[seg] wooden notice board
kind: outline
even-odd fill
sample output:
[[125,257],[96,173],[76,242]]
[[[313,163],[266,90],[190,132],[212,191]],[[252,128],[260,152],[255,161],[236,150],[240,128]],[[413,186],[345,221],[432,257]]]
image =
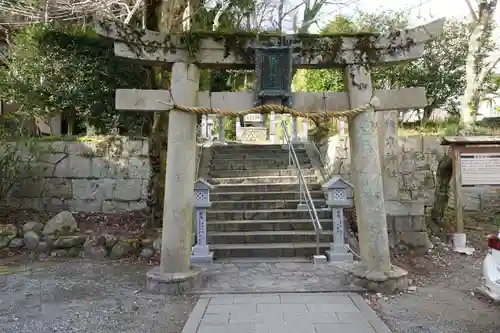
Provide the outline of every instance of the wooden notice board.
[[455,202],[456,224],[456,233],[463,233],[464,229],[463,215],[464,213],[464,206],[463,189],[486,187],[500,187],[500,137],[492,136],[475,136],[463,137],[444,137],[441,144],[446,146],[450,146],[453,159],[453,187]]

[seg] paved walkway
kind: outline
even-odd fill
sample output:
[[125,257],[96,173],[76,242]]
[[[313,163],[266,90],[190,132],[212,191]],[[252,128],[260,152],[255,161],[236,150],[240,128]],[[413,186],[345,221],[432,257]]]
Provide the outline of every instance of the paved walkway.
[[358,294],[352,293],[279,293],[277,294],[235,294],[203,295],[197,303],[182,332],[183,333],[392,333],[364,300]]
[[264,293],[301,292],[350,292],[363,290],[350,284],[347,278],[347,267],[338,267],[326,264],[320,265],[315,265],[309,261],[293,259],[287,260],[281,258],[281,260],[249,260],[251,259],[217,261],[212,265],[202,267],[204,281],[202,286],[192,292],[197,293]]

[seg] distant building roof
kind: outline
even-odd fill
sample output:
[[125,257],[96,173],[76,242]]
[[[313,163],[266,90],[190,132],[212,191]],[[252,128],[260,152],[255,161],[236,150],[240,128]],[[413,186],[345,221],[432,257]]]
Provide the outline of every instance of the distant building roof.
[[500,136],[451,136],[447,137],[443,137],[441,145],[471,145],[500,144]]

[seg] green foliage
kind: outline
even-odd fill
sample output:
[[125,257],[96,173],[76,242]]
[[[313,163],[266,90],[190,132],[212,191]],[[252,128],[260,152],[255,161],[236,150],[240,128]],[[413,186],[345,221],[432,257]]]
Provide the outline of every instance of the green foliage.
[[10,53],[7,66],[0,71],[0,99],[19,104],[18,116],[30,119],[36,116],[46,118],[61,111],[66,115],[71,116],[85,123],[86,126],[95,128],[97,133],[105,133],[113,128],[124,127],[129,130],[133,127],[139,127],[144,123],[136,114],[117,112],[114,108],[114,97],[116,88],[141,88],[145,86],[145,70],[139,66],[121,62],[114,56],[112,44],[94,35],[92,31],[73,28],[56,28],[45,25],[34,25],[25,28],[16,33],[10,43]]
[[[458,97],[462,95],[465,84],[465,61],[468,45],[469,28],[467,24],[454,20],[447,20],[442,36],[426,45],[423,58],[412,62],[384,67],[377,67],[372,69],[372,82],[375,90],[390,87],[410,87],[421,86],[426,88],[428,106],[424,108],[424,120],[429,118],[433,110],[437,108],[443,109],[454,115],[458,115]],[[407,14],[403,12],[383,12],[374,14],[359,12],[351,17],[337,16],[323,29],[323,33],[384,32],[391,28],[405,28],[408,22]],[[299,70],[294,80],[294,87],[300,91],[342,91],[344,83],[341,71],[334,69],[323,69],[321,70]]]
[[[24,139],[8,142],[5,128],[1,127],[0,130],[0,205],[4,204],[11,192],[13,188],[26,178],[32,178],[30,172],[33,166],[30,162],[35,160],[38,149],[36,147],[36,141],[32,139]],[[31,155],[31,159],[26,158]]]

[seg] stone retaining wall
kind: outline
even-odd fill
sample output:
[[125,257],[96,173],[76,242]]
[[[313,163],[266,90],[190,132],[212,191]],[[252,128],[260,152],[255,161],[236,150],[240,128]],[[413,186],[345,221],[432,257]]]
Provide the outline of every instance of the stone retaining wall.
[[81,212],[119,212],[140,210],[146,208],[147,187],[150,173],[148,154],[148,140],[130,140],[121,137],[101,141],[81,142],[67,141],[39,142],[36,147],[37,152],[35,156],[25,153],[27,164],[31,167],[28,172],[31,177],[24,181],[13,189],[11,197],[6,204],[10,207],[15,208],[33,209],[43,211],[56,211],[67,210]]
[[[435,136],[409,136],[407,137],[395,137],[393,141],[387,140],[381,143],[381,157],[387,215],[388,230],[392,246],[426,247],[427,243],[425,223],[425,208],[433,205],[436,179],[435,178],[438,162],[447,153],[448,147],[440,145],[442,138]],[[492,215],[500,211],[500,192],[496,189],[479,188],[464,190],[465,210],[471,212]],[[324,159],[336,173],[340,171],[343,176],[350,178],[352,168],[349,163],[348,144],[342,146],[338,136],[330,138],[330,142],[319,149]],[[451,207],[453,203],[453,197],[450,202]]]

